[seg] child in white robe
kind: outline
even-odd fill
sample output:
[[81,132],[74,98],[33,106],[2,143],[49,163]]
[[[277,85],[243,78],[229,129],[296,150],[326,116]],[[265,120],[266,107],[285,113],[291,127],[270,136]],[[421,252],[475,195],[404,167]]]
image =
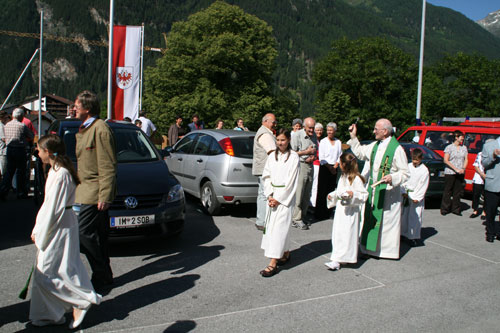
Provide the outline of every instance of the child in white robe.
[[406,238],[411,246],[416,246],[420,244],[422,221],[425,203],[425,196],[429,183],[429,172],[426,166],[422,164],[423,154],[422,149],[416,148],[411,151],[412,162],[408,164],[410,175],[407,181],[402,184],[401,189],[403,197],[403,206],[401,224],[401,235]]
[[332,230],[332,248],[331,261],[324,264],[331,270],[339,270],[341,263],[357,263],[359,243],[359,228],[360,214],[363,205],[368,198],[368,193],[364,185],[365,180],[358,171],[357,160],[355,156],[351,153],[343,153],[340,158],[340,166],[342,174],[338,182],[337,189],[329,194],[327,198],[327,204],[328,208],[337,207],[334,216]]
[[299,168],[299,157],[297,153],[290,148],[290,131],[282,129],[276,135],[277,150],[273,152],[268,156],[263,172],[262,177],[264,184],[264,193],[268,201],[266,216],[264,233],[261,244],[261,248],[265,251],[264,255],[271,260],[269,265],[259,273],[264,277],[270,277],[274,275],[278,272],[277,266],[286,264],[290,258],[289,230],[291,226],[293,210],[295,205],[295,194],[298,182]]
[[39,156],[44,163],[51,165],[45,188],[45,198],[36,218],[36,222],[31,237],[37,248],[36,265],[34,269],[29,318],[34,326],[60,325],[65,323],[64,313],[73,311],[73,321],[69,324],[70,328],[75,328],[80,325],[91,304],[99,304],[102,296],[95,292],[87,272],[80,257],[79,230],[77,219],[72,209],[74,202],[76,186],[79,182],[77,174],[70,159],[65,154],[65,145],[57,135],[47,135],[40,139],[38,143]]

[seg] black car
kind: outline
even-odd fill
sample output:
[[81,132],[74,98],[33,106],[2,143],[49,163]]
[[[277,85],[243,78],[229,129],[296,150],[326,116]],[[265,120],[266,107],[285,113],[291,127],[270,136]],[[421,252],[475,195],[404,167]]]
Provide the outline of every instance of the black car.
[[[411,151],[416,148],[423,150],[423,156],[422,163],[429,169],[429,185],[426,193],[426,197],[442,197],[444,186],[444,171],[445,165],[442,157],[431,149],[425,146],[419,144],[413,143],[399,142],[406,154],[409,163],[411,163]],[[358,160],[358,165],[359,171],[363,170],[364,165],[364,161]],[[370,144],[373,140],[365,140],[360,142],[363,144]],[[349,147],[348,151],[351,151]]]
[[404,149],[408,159],[409,164],[411,161],[411,151],[416,148],[422,149],[423,153],[423,158],[422,163],[428,168],[429,172],[429,185],[426,193],[426,197],[438,197],[442,196],[444,187],[444,171],[445,165],[442,157],[427,147],[419,144],[413,143],[408,143],[400,142],[400,144]]
[[[185,201],[183,189],[179,183],[171,174],[165,162],[156,148],[145,134],[136,126],[127,122],[107,120],[107,122],[114,134],[117,154],[117,194],[109,210],[110,236],[137,236],[166,234],[171,235],[179,234],[183,230],[185,214]],[[68,156],[76,163],[75,149],[76,141],[75,134],[79,131],[80,120],[57,120],[48,128],[48,133],[56,134],[62,137],[65,143]],[[41,163],[38,159],[35,170],[35,197],[42,201],[45,178]],[[76,204],[73,208],[77,214],[80,208]]]

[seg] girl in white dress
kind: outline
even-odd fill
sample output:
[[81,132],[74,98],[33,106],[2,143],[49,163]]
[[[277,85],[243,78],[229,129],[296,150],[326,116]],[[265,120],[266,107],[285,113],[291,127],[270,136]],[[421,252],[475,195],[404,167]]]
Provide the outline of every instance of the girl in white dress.
[[332,235],[332,248],[331,261],[324,264],[331,270],[339,270],[341,263],[356,263],[358,254],[359,242],[359,223],[362,206],[368,198],[368,193],[364,185],[365,180],[358,171],[357,160],[355,156],[351,153],[343,153],[340,158],[340,167],[342,174],[339,180],[336,190],[327,195],[328,209],[337,206],[333,220]]
[[277,150],[271,153],[268,157],[263,171],[262,178],[264,182],[264,193],[268,201],[264,233],[262,240],[261,247],[265,251],[264,255],[271,259],[269,265],[259,273],[264,277],[270,277],[274,275],[278,272],[277,266],[285,264],[290,258],[289,232],[292,221],[292,216],[295,203],[295,194],[297,186],[299,171],[299,156],[295,151],[291,150],[290,143],[290,131],[282,129],[277,133],[276,140]]
[[36,223],[31,235],[31,240],[35,243],[37,250],[36,266],[33,273],[33,280],[29,318],[34,326],[59,325],[65,322],[64,313],[73,311],[73,319],[70,324],[70,328],[75,328],[80,325],[91,304],[99,304],[102,296],[95,292],[87,272],[80,257],[79,232],[77,219],[72,209],[76,187],[79,182],[77,174],[70,159],[65,154],[65,145],[57,135],[46,135],[38,141],[39,156],[44,163],[51,165],[45,188],[45,199],[37,215]]

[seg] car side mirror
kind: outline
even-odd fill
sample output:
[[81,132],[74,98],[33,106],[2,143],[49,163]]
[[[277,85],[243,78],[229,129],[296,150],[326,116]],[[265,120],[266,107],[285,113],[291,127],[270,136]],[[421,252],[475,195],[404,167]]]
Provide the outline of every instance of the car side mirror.
[[173,148],[170,146],[168,146],[162,150],[161,151],[161,156],[164,158],[170,156],[170,155],[173,151]]

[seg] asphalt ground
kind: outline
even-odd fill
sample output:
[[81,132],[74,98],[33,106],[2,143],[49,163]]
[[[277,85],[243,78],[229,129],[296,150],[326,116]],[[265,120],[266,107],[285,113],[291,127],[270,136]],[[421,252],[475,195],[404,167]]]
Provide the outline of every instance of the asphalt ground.
[[[470,219],[470,201],[464,200],[464,214],[461,218],[454,215],[441,216],[434,199],[424,213],[423,246],[411,248],[402,243],[400,260],[367,259],[335,272],[327,270],[323,263],[328,261],[331,249],[331,219],[313,223],[309,231],[291,229],[292,252],[291,262],[272,278],[262,278],[258,272],[269,263],[260,248],[261,234],[254,226],[255,206],[247,205],[224,211],[222,216],[210,217],[204,214],[196,200],[189,198],[185,231],[177,240],[163,239],[112,243],[111,260],[115,278],[114,288],[103,299],[100,305],[91,308],[81,327],[82,331],[95,332],[323,332],[339,331],[414,332],[484,332],[498,331],[500,326],[500,241],[486,243],[480,218]],[[20,300],[17,296],[24,285],[34,259],[35,249],[28,238],[37,212],[31,199],[0,202],[1,229],[0,238],[0,292],[0,332],[30,331],[45,332],[68,331],[67,324],[59,327],[35,328],[28,321],[29,300]]]

